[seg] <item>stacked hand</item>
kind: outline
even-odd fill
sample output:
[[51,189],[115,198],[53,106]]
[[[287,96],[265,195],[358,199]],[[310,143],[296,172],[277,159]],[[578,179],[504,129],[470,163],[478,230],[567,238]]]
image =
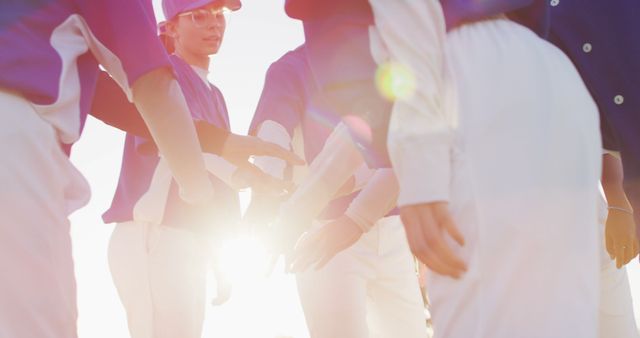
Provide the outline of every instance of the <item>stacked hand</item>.
[[268,156],[282,159],[293,165],[302,165],[306,163],[293,153],[273,143],[263,141],[256,137],[230,134],[225,141],[221,156],[237,166],[238,168],[233,178],[236,183],[236,188],[252,188],[253,192],[263,194],[271,194],[277,196],[285,194],[291,191],[293,187],[292,183],[277,179],[265,173],[256,166],[249,162],[250,156]]
[[313,219],[288,212],[286,220],[282,217],[279,218],[271,224],[264,235],[266,246],[271,256],[271,262],[266,272],[267,275],[271,274],[280,256],[284,256],[285,260],[285,272],[290,272],[291,260],[297,243],[303,235],[304,231],[310,227]]
[[302,165],[306,163],[293,153],[273,143],[267,142],[253,136],[248,136],[233,134],[229,134],[224,144],[222,151],[221,156],[233,163],[246,163],[251,156],[267,156],[279,158],[284,160],[288,163],[294,165]]
[[265,173],[256,166],[246,160],[245,162],[237,162],[235,163],[238,167],[232,178],[233,182],[233,187],[237,189],[251,188],[253,193],[257,194],[270,195],[275,197],[279,197],[287,195],[293,190],[294,186],[292,182],[279,179]]
[[299,241],[292,254],[290,268],[292,272],[301,272],[314,265],[316,270],[320,269],[323,267],[340,252],[350,247],[359,240],[363,233],[362,229],[348,217],[344,215],[339,218],[323,226],[318,230],[314,232],[305,234]]

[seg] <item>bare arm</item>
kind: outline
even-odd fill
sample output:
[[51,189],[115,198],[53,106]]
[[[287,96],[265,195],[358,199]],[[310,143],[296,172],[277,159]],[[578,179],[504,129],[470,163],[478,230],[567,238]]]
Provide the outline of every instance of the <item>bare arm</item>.
[[621,161],[617,158],[609,154],[603,155],[603,167],[601,180],[604,193],[606,197],[608,206],[608,213],[605,228],[605,238],[606,248],[611,258],[616,260],[616,265],[619,269],[638,255],[639,246],[636,234],[632,208],[623,189],[623,173]]
[[176,181],[180,187],[180,195],[185,201],[193,203],[205,201],[211,197],[213,189],[206,170],[197,138],[195,129],[186,102],[178,84],[168,69],[164,68],[149,72],[138,79],[132,86],[133,101],[148,127],[157,145],[161,155],[165,157]]

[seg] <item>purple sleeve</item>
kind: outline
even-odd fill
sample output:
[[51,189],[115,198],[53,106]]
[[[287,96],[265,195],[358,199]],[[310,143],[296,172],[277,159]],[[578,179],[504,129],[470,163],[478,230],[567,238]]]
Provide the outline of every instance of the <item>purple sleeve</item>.
[[170,67],[170,62],[167,54],[157,35],[155,18],[152,5],[150,0],[77,0],[78,11],[88,26],[91,36],[87,37],[89,41],[91,50],[103,67],[107,70],[130,97],[130,88],[141,76],[153,70],[164,67]]
[[269,67],[260,99],[249,130],[249,135],[256,135],[260,125],[267,120],[271,120],[280,124],[287,130],[291,137],[293,134],[293,130],[301,123],[301,119],[306,107],[305,102],[305,83],[301,79],[304,69],[298,69],[295,64],[289,63],[281,59]]
[[305,21],[325,18],[334,15],[345,15],[366,16],[371,24],[373,23],[373,17],[368,0],[285,0],[285,11],[289,17]]

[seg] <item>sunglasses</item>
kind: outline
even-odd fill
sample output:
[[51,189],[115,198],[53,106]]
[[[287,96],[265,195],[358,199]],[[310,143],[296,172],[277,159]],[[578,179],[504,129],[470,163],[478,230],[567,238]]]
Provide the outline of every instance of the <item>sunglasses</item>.
[[219,8],[203,8],[185,12],[178,14],[179,17],[183,17],[190,16],[195,26],[201,28],[207,26],[211,21],[222,18],[228,10],[224,7]]

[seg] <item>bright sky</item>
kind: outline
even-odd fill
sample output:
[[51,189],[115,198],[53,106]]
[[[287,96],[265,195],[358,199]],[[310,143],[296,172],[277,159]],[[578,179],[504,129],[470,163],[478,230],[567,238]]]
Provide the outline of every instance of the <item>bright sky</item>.
[[[113,226],[103,224],[100,216],[109,206],[117,183],[124,137],[122,133],[90,118],[81,140],[75,147],[72,159],[88,180],[92,189],[92,199],[89,205],[71,216],[78,287],[79,319],[79,338],[128,338],[124,311],[119,301],[109,273],[106,259],[107,245]],[[283,0],[243,0],[243,9],[229,15],[226,36],[219,54],[212,59],[210,80],[218,86],[224,93],[230,114],[233,131],[240,133],[246,132],[260,94],[268,65],[287,51],[296,47],[303,41],[301,25],[283,14]],[[262,279],[247,273],[236,288],[231,301],[221,307],[209,307],[203,337],[240,338],[308,337],[298,302],[293,278],[276,272],[270,279]],[[640,269],[636,260],[631,266],[631,277],[636,307],[636,315],[640,314]],[[162,18],[162,12],[156,10],[157,19]],[[153,0],[156,7],[161,0]],[[251,265],[250,260],[242,264]]]

